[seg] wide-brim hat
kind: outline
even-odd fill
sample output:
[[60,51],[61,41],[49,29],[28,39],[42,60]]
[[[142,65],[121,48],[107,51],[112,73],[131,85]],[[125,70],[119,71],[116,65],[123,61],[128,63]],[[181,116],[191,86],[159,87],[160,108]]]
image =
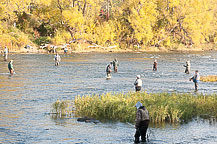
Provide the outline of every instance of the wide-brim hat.
[[138,101],[135,106],[138,110],[141,106],[143,106],[141,102]]

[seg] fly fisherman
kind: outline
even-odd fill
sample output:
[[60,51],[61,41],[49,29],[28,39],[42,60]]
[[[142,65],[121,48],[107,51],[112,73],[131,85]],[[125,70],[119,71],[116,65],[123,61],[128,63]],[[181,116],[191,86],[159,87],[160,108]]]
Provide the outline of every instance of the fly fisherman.
[[153,71],[157,71],[157,60],[155,58],[153,66]]
[[190,81],[194,80],[193,81],[195,85],[195,91],[198,91],[198,85],[200,78],[199,71],[197,69],[195,72],[195,74],[191,79],[190,77]]
[[107,64],[106,70],[107,78],[111,78],[111,74],[112,70],[111,68],[111,64],[109,64],[108,66]]
[[188,74],[190,73],[190,61],[186,61],[186,65],[183,65],[185,68],[186,66],[185,73]]
[[13,75],[14,71],[13,64],[13,60],[10,60],[9,64],[8,62],[8,68],[11,75]]
[[65,46],[64,49],[64,54],[67,54],[68,50],[67,46]]
[[114,72],[117,72],[118,70],[118,62],[116,57],[112,63],[113,64]]
[[143,106],[141,102],[137,102],[135,106],[137,108],[136,117],[136,121],[135,119],[136,125],[135,123],[136,132],[134,137],[135,137],[134,143],[135,141],[135,143],[139,143],[140,141],[140,137],[141,135],[141,139],[142,141],[140,142],[146,142],[146,135],[149,123],[149,113],[147,109]]
[[58,66],[61,60],[61,59],[58,53],[56,53],[54,57],[55,65],[56,66]]
[[142,84],[142,80],[140,79],[140,75],[137,75],[136,81],[134,83],[136,92],[139,91],[141,91]]
[[8,49],[5,45],[4,53],[3,57],[4,55],[4,60],[7,61],[8,53]]

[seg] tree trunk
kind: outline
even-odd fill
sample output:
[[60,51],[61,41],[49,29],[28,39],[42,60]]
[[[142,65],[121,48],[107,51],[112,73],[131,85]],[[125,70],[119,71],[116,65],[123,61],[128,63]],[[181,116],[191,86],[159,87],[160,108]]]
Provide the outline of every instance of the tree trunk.
[[85,1],[83,8],[83,12],[82,10],[83,17],[85,15],[86,5],[86,0]]

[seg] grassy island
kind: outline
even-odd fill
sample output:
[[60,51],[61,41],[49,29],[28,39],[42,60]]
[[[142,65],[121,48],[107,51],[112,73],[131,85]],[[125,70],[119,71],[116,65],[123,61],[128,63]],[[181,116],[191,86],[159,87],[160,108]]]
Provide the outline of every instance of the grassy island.
[[200,80],[204,82],[217,82],[217,76],[215,75],[211,75],[207,76],[201,76],[201,79]]
[[195,95],[187,93],[151,93],[149,94],[145,92],[137,93],[130,92],[125,94],[120,93],[114,94],[108,93],[100,95],[94,95],[78,96],[72,101],[56,101],[53,105],[53,111],[57,113],[62,115],[74,113],[76,117],[77,116],[85,116],[98,119],[106,119],[119,121],[124,122],[134,122],[136,110],[135,105],[138,101],[142,102],[146,107],[149,111],[150,117],[152,123],[162,123],[167,122],[174,123],[185,122],[191,120],[195,117],[206,115],[210,117],[217,117],[217,94],[209,95],[202,95],[204,94]]

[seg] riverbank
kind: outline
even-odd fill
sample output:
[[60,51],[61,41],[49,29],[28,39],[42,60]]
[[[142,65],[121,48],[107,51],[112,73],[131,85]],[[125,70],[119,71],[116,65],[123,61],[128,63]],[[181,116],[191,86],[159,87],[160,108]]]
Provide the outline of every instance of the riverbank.
[[[135,49],[129,48],[120,48],[113,46],[115,47],[95,47],[90,48],[90,47],[85,45],[85,46],[78,45],[79,48],[78,49],[74,48],[69,48],[68,53],[89,53],[93,52],[102,53],[137,53],[141,52],[156,53],[169,53],[174,52],[178,53],[197,52],[212,51],[216,51],[217,49],[217,44],[204,44],[198,47],[191,47],[179,46],[175,46],[172,48],[158,47],[134,48]],[[38,53],[43,54],[52,53],[45,49],[41,49],[38,47],[32,47],[31,49],[21,48],[19,50],[17,49],[9,49],[10,54],[11,53],[20,54],[34,54]],[[63,54],[64,52],[64,50],[63,49],[59,50],[61,49],[57,50],[58,53]],[[1,51],[2,53],[2,50]]]

